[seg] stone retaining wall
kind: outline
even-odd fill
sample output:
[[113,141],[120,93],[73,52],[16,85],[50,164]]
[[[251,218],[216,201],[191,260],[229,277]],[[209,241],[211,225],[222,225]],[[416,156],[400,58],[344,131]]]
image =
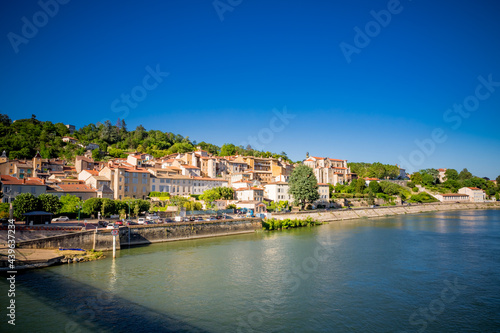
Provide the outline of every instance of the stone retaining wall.
[[355,209],[340,209],[317,212],[311,211],[299,212],[295,212],[283,214],[277,214],[273,215],[274,218],[282,220],[285,219],[298,219],[302,220],[310,217],[315,220],[325,222],[361,218],[368,218],[375,217],[418,213],[436,211],[456,210],[477,209],[500,209],[500,202],[495,202],[493,203],[465,203],[443,204],[439,203],[433,204],[413,204],[410,206],[392,206],[371,208]]

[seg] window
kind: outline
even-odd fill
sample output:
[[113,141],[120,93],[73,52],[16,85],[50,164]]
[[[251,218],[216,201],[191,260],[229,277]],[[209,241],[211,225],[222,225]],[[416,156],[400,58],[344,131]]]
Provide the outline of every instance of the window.
[[155,185],[152,185],[152,191],[155,191]]
[[122,190],[122,186],[120,184],[119,189],[120,190]]
[[143,178],[142,180],[142,184],[147,184],[147,178]]
[[34,194],[36,193],[36,190],[34,186],[32,186],[31,189],[31,193]]
[[138,176],[138,173],[135,173],[134,171],[133,176],[135,178],[139,177]]
[[143,190],[141,191],[146,192],[146,187],[143,187]]
[[137,178],[133,178],[132,181],[133,184],[138,184],[138,179]]
[[129,186],[124,186],[124,191],[127,192],[129,191]]
[[133,192],[136,193],[137,192],[137,188],[135,185],[133,188]]
[[152,178],[152,183],[155,183],[155,178]]

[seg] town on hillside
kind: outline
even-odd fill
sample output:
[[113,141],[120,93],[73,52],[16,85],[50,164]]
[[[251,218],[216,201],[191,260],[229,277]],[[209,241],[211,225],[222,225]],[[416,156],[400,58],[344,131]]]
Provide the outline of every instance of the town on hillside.
[[[76,157],[73,161],[58,159],[43,159],[38,152],[32,159],[9,159],[4,150],[0,158],[0,166],[3,218],[7,217],[9,204],[15,201],[18,196],[27,193],[37,197],[43,194],[51,194],[67,201],[75,207],[65,204],[54,213],[72,214],[80,211],[84,202],[93,198],[111,199],[116,201],[131,200],[148,200],[153,211],[171,211],[167,207],[179,204],[192,210],[210,209],[223,210],[229,208],[243,209],[259,214],[276,211],[292,209],[296,203],[289,182],[294,170],[300,165],[309,168],[314,176],[316,196],[305,208],[309,209],[375,205],[394,205],[409,202],[483,202],[493,194],[478,187],[485,184],[496,190],[496,181],[490,181],[470,175],[464,180],[459,180],[466,170],[459,173],[454,170],[440,169],[423,170],[408,176],[403,169],[397,166],[385,166],[379,163],[363,165],[364,169],[357,163],[351,164],[360,174],[353,172],[346,160],[326,157],[307,156],[302,162],[293,164],[280,158],[247,156],[216,156],[198,147],[194,152],[172,154],[158,158],[146,153],[129,153],[126,158],[114,158],[105,162],[92,159],[92,150],[88,149],[85,155]],[[212,190],[226,187],[231,190],[229,195],[208,195]],[[382,169],[381,178],[365,176],[372,173]],[[122,215],[122,212],[110,209],[108,213]],[[130,217],[130,207],[124,211],[126,217]],[[184,198],[180,202],[174,198]],[[446,189],[443,185],[452,187]]]

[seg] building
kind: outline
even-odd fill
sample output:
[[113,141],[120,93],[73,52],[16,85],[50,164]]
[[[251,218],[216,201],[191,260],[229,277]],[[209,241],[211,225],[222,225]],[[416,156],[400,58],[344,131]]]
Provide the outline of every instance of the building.
[[374,181],[376,182],[380,182],[380,179],[376,178],[365,177],[364,179],[365,181],[366,186],[369,186],[370,182]]
[[447,170],[446,168],[441,168],[439,169],[438,170],[439,174],[438,176],[441,183],[442,183],[446,180],[446,176],[445,174]]
[[330,201],[330,191],[329,184],[325,183],[318,183],[318,192],[320,196],[320,198],[314,203],[317,205],[329,205]]
[[240,201],[253,201],[262,202],[264,198],[264,189],[255,187],[252,187],[248,188],[240,188],[235,190],[236,199]]
[[98,198],[106,198],[113,199],[114,197],[114,193],[112,189],[109,186],[105,185],[104,185],[99,188],[98,188],[96,193]]
[[438,194],[433,196],[441,202],[469,202],[470,200],[469,196],[465,194],[461,194],[459,193],[457,194],[452,193],[448,194]]
[[173,196],[190,196],[193,192],[193,188],[194,178],[187,176],[171,176],[151,175],[150,188],[150,192],[166,192]]
[[47,186],[47,194],[53,194],[59,197],[69,194],[78,197],[80,200],[84,201],[88,199],[97,197],[97,190],[91,188],[84,184],[75,184],[69,185],[57,184]]
[[104,167],[104,163],[95,161],[91,158],[88,158],[84,156],[76,156],[75,161],[75,168],[77,173],[79,174],[84,170],[92,170],[99,171]]
[[110,165],[106,166],[99,172],[99,176],[103,176],[111,181],[111,185],[110,187],[114,193],[114,199],[118,199],[120,200],[126,197],[141,199],[145,199],[149,194],[150,190],[150,178],[151,174],[147,169],[134,166],[126,163],[118,164],[111,163]]
[[62,139],[62,141],[66,143],[77,144],[78,142],[79,141],[75,138],[67,136],[64,136]]
[[288,193],[289,186],[288,183],[284,182],[273,182],[264,185],[265,189],[265,193],[264,194],[265,198],[271,200],[275,202],[283,201],[287,201],[290,203],[294,201],[293,196]]
[[479,188],[473,187],[464,187],[458,190],[459,195],[460,194],[464,194],[469,196],[469,200],[472,202],[483,202],[486,200],[486,196],[485,191]]
[[347,160],[336,159],[321,157],[308,157],[303,163],[303,164],[312,168],[317,179],[318,183],[326,183],[334,185],[339,184],[343,184],[347,183],[352,179],[352,175],[349,168],[347,164]]
[[5,175],[0,175],[0,188],[3,195],[2,202],[12,202],[16,196],[22,193],[30,193],[35,196],[39,196],[41,194],[46,193],[46,185],[44,179],[34,178],[27,178],[19,179],[11,176]]
[[65,126],[68,128],[70,134],[73,134],[74,133],[76,129],[75,125],[66,124]]
[[267,211],[266,204],[262,202],[258,201],[237,201],[235,204],[238,209],[242,209],[253,210],[255,214],[264,213]]
[[203,194],[204,191],[217,187],[228,187],[228,181],[220,178],[195,177],[193,177],[192,180],[193,185],[192,190],[192,194],[198,195]]

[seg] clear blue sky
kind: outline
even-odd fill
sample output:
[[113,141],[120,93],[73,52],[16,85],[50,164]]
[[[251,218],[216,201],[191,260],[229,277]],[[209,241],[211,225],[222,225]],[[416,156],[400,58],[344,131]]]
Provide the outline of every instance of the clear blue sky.
[[[398,4],[394,1],[301,1],[221,0],[219,14],[211,0],[139,1],[70,1],[56,9],[49,5],[52,16],[43,14],[37,1],[5,1],[0,2],[0,111],[15,119],[30,117],[81,126],[109,119],[115,124],[117,117],[124,118],[130,130],[141,124],[146,128],[172,132],[220,145],[225,143],[248,144],[250,136],[260,134],[255,143],[263,149],[275,152],[285,151],[294,160],[302,160],[306,154],[359,161],[406,164],[408,170],[432,167],[467,168],[476,175],[494,178],[500,174],[500,85],[500,26],[500,3],[493,1],[457,1],[403,0]],[[379,12],[390,8],[390,21],[381,13],[384,26],[374,21],[371,11]],[[463,104],[465,99],[471,112],[446,112],[456,104]],[[272,111],[285,109],[292,116],[283,123]],[[432,139],[432,131],[440,127],[447,139]],[[159,66],[160,82],[148,77],[148,66],[152,72]],[[490,74],[493,85],[478,88],[480,75],[487,81]],[[358,36],[355,27],[368,34],[369,42]],[[121,101],[121,96],[133,93],[137,100]],[[350,50],[358,46],[346,60],[341,45]],[[37,33],[29,29],[33,22],[39,25]],[[422,149],[414,141],[428,142]]]

